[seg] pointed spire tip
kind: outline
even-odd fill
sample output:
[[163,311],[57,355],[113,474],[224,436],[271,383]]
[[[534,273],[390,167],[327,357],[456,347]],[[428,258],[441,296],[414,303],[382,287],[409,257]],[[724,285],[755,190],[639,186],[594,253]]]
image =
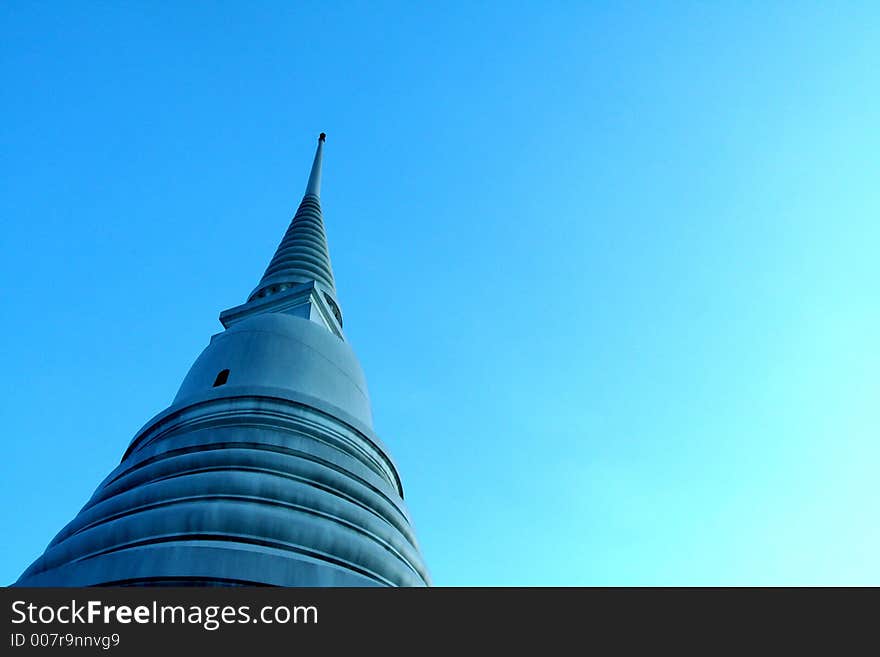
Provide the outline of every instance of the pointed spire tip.
[[322,132],[319,136],[318,143],[312,167],[306,189],[305,194],[309,195],[320,196],[321,169],[323,145],[327,134]]

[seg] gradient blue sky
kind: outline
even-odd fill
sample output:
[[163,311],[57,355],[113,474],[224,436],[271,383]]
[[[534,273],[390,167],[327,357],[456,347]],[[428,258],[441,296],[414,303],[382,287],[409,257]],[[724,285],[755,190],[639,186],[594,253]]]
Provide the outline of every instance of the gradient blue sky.
[[12,582],[80,508],[144,422],[170,402],[187,369],[219,326],[218,312],[242,302],[259,278],[301,197],[318,131],[328,132],[322,202],[347,332],[367,372],[378,432],[394,453],[426,560],[437,585],[880,584],[880,445],[880,256],[880,14],[875,3],[750,2],[698,3],[457,2],[415,7],[417,3],[5,2],[0,5],[0,149],[2,418],[0,583]]

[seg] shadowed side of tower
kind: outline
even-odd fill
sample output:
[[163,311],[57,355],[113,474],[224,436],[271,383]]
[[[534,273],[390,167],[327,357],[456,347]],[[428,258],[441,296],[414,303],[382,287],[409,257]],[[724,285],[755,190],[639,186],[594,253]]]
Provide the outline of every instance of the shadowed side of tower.
[[405,506],[399,474],[388,452],[373,431],[371,409],[364,374],[344,335],[320,204],[320,180],[325,135],[321,135],[304,197],[266,272],[245,304],[222,312],[220,318],[226,330],[214,336],[189,371],[170,407],[149,421],[134,437],[118,467],[104,480],[84,507],[15,583],[20,586],[167,585],[390,586],[424,586],[430,583]]

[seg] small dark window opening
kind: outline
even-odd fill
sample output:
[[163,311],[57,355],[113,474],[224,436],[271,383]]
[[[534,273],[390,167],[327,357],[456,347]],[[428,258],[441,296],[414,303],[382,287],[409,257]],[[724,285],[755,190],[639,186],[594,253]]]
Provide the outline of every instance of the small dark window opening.
[[217,387],[226,384],[228,379],[229,373],[229,369],[225,369],[220,371],[217,376],[213,385],[213,387]]

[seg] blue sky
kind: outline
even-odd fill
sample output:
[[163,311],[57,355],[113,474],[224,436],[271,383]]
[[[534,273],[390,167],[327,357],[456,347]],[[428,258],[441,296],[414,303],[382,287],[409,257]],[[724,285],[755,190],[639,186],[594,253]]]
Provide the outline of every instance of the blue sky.
[[544,3],[178,3],[3,3],[0,7],[0,189],[2,301],[0,403],[4,433],[0,477],[5,539],[0,546],[0,582],[12,582],[84,503],[145,421],[169,404],[190,365],[220,326],[217,313],[242,302],[261,275],[302,195],[318,131],[327,131],[322,201],[346,329],[367,373],[378,431],[396,458],[425,558],[438,585],[880,584],[878,502],[880,207],[880,16],[874,3]]

